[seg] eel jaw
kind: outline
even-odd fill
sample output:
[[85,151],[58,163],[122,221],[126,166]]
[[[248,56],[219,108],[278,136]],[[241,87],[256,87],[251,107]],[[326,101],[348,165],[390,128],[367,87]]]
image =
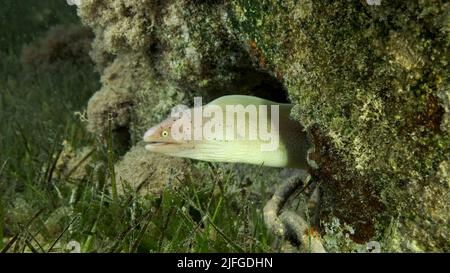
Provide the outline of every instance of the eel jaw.
[[154,148],[152,147],[156,147],[166,145],[166,143],[158,142],[149,142],[147,143],[146,143],[145,147],[146,149],[151,151]]
[[148,141],[146,146],[158,146],[163,145],[174,144],[172,143],[166,142],[152,141]]
[[177,150],[181,143],[172,142],[162,141],[146,141],[145,149],[152,152],[156,152],[169,154],[170,153]]

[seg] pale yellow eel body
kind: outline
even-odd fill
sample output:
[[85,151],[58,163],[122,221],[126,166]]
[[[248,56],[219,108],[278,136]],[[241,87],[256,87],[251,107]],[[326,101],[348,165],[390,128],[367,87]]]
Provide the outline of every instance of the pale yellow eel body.
[[[232,95],[219,98],[204,106],[213,106],[223,111],[224,115],[224,120],[227,113],[227,105],[241,105],[245,107],[249,105],[255,105],[257,109],[260,105],[267,105],[268,109],[265,121],[268,128],[275,130],[270,109],[271,106],[278,106],[279,112],[278,118],[279,124],[277,132],[271,131],[272,134],[276,134],[279,138],[278,144],[274,150],[263,150],[261,145],[269,143],[266,138],[265,141],[259,139],[251,139],[249,133],[242,135],[235,132],[233,140],[228,140],[225,138],[201,139],[197,140],[193,139],[185,139],[179,140],[172,137],[171,129],[179,118],[170,117],[148,130],[144,136],[144,140],[147,144],[146,149],[150,151],[177,157],[182,157],[214,162],[235,162],[277,167],[306,168],[308,150],[311,146],[301,125],[290,118],[290,114],[293,104],[283,104],[277,103],[256,97],[237,95]],[[244,115],[245,131],[249,132],[251,128],[257,130],[261,126],[256,122],[251,122],[248,115]],[[211,121],[211,117],[202,117],[200,121],[205,127],[207,122]],[[239,124],[244,116],[234,115],[234,120],[235,124]],[[194,107],[187,111],[189,111],[194,115]],[[258,118],[261,118],[260,114],[258,111]],[[194,126],[194,120],[192,120],[192,126]]]

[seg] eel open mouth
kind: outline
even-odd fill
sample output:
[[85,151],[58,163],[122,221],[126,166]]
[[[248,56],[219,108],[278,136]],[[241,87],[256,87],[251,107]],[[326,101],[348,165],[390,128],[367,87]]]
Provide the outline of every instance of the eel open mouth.
[[178,145],[181,143],[166,141],[148,141],[150,142],[145,142],[146,145],[144,146],[148,149],[151,149],[153,147],[157,147],[169,145]]

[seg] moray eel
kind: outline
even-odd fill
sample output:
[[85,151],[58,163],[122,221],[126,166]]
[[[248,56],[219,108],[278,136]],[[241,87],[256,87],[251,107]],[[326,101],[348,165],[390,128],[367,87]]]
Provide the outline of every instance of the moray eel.
[[[203,106],[194,107],[185,111],[191,118],[185,120],[185,127],[180,127],[181,115],[177,117],[171,116],[145,132],[143,139],[146,144],[145,148],[149,151],[177,157],[181,157],[213,162],[233,162],[253,164],[275,167],[308,168],[307,160],[308,150],[311,146],[308,140],[306,133],[301,125],[289,117],[293,104],[282,104],[256,97],[239,95],[231,95],[221,97]],[[228,106],[253,107],[246,110],[267,108],[267,113],[256,111],[257,120],[250,118],[250,111],[241,115],[231,112]],[[198,129],[198,125],[204,126],[210,129],[214,128],[213,132],[219,132],[211,137],[196,138],[194,131]],[[270,135],[256,138],[249,133],[252,129],[260,133],[260,128],[266,128]],[[210,125],[214,119],[225,122],[223,127]],[[228,135],[225,129],[235,125],[235,130]],[[185,134],[186,138],[174,137],[174,134],[179,132]],[[270,142],[273,141],[272,149],[268,149]],[[278,109],[278,114],[271,111],[273,109]],[[204,115],[197,116],[202,110]],[[174,130],[175,125],[179,126],[178,130]],[[232,122],[226,122],[228,116]],[[273,137],[270,141],[268,136]],[[229,140],[227,136],[232,136]],[[266,149],[261,149],[265,145]]]

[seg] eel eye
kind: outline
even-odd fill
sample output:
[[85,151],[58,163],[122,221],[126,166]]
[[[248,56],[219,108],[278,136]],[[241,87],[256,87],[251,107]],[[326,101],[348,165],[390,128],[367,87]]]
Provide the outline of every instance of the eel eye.
[[162,137],[167,137],[169,135],[168,131],[165,130],[161,133]]

